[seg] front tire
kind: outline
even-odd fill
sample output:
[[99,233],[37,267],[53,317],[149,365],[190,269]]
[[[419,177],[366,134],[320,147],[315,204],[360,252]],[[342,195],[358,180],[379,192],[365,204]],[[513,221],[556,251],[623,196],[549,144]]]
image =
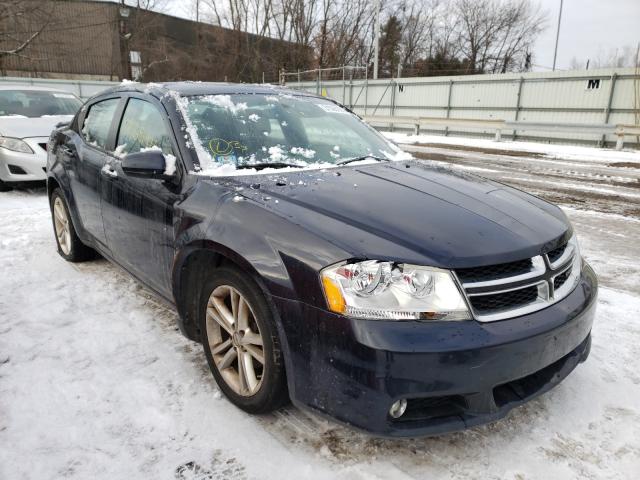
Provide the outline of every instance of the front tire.
[[81,242],[77,234],[70,215],[66,201],[60,189],[56,188],[52,193],[50,197],[50,202],[54,231],[59,254],[66,260],[72,262],[81,262],[95,257],[95,251]]
[[281,348],[273,315],[262,292],[256,283],[239,270],[231,267],[222,267],[215,270],[202,287],[199,313],[203,347],[211,371],[220,389],[231,402],[248,413],[265,413],[275,410],[288,400],[285,373]]

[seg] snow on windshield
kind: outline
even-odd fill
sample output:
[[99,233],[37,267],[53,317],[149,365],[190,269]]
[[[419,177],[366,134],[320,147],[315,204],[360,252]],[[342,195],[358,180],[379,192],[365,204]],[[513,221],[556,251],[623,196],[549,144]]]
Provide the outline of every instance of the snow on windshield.
[[184,131],[188,146],[195,148],[200,164],[194,173],[215,176],[277,172],[290,170],[328,168],[350,159],[362,159],[357,163],[373,163],[376,159],[403,160],[411,157],[361,121],[354,115],[331,101],[309,96],[244,94],[230,95],[210,95],[183,97],[174,92],[170,92],[185,120]]

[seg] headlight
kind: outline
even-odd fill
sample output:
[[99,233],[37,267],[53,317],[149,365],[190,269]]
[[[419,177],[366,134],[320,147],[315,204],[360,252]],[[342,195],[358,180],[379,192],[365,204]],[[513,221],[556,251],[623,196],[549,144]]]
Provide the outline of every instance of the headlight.
[[16,138],[6,137],[0,137],[0,146],[9,150],[22,153],[34,153],[30,146],[22,140]]
[[428,320],[467,320],[471,318],[468,308],[450,271],[436,268],[370,260],[354,263],[349,263],[328,267],[321,272],[322,284],[329,309],[334,312],[359,318],[409,320],[413,319]]

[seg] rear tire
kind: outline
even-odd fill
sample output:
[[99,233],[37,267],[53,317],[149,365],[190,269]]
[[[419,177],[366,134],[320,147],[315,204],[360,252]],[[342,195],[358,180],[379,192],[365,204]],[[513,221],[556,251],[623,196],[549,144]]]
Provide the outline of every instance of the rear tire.
[[66,260],[72,262],[79,262],[95,258],[96,254],[94,250],[83,243],[78,237],[69,212],[68,206],[60,188],[55,188],[50,197],[50,203],[52,218],[58,253]]
[[288,396],[283,357],[274,317],[262,291],[252,279],[236,268],[224,266],[214,270],[209,278],[201,287],[199,317],[204,351],[211,371],[220,389],[231,402],[244,411],[255,414],[273,411],[288,401]]

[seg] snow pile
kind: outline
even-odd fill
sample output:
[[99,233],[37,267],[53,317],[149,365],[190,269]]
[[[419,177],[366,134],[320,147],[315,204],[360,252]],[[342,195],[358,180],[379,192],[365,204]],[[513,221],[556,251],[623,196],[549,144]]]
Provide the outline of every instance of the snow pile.
[[127,146],[127,144],[121,144],[123,145],[118,145],[115,150],[115,151],[112,152],[114,156],[120,158],[120,159],[125,158],[126,154],[125,150]]
[[176,169],[176,158],[174,155],[170,154],[164,154],[165,160],[165,168],[164,175],[171,176],[175,175]]
[[290,149],[290,153],[302,156],[308,159],[311,159],[315,157],[316,153],[314,150],[300,147],[294,147]]

